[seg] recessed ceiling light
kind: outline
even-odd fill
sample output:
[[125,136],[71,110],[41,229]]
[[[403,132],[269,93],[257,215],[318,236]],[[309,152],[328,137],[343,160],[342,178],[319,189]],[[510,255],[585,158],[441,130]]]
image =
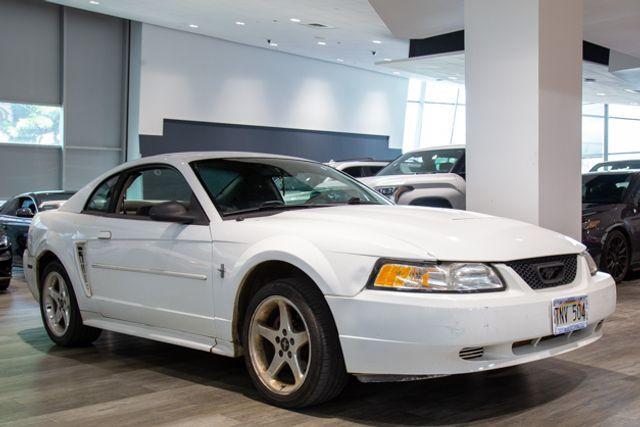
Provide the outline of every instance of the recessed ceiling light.
[[99,5],[100,3],[98,1],[92,0],[88,2],[91,4],[94,5]]
[[274,42],[270,42],[269,45],[273,47],[277,47],[278,45],[278,43]]
[[240,21],[236,21],[235,24],[240,26],[244,26],[245,24],[245,22]]
[[458,78],[454,76],[449,76],[448,79],[453,80],[457,80]]
[[383,43],[379,40],[372,40],[372,43],[376,44],[380,44]]
[[394,75],[398,75],[401,73],[397,71],[394,71],[393,73]]
[[300,19],[296,18],[290,18],[290,21],[296,23],[300,23],[301,21]]
[[199,26],[195,24],[189,24],[189,27],[192,28],[198,28]]
[[606,94],[607,93],[599,92],[595,94],[598,96],[605,96]]
[[635,93],[639,93],[635,90],[631,89],[623,89],[627,92],[637,94]]
[[345,61],[341,58],[337,58],[336,61],[339,62],[343,62]]
[[318,41],[317,44],[323,46],[325,46],[327,43],[323,41]]
[[390,62],[392,60],[389,58],[384,58],[383,60],[386,62]]

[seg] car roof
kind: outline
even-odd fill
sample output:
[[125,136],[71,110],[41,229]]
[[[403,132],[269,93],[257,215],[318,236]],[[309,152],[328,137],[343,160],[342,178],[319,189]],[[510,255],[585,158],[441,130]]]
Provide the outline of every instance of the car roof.
[[274,154],[257,152],[231,151],[198,151],[196,152],[183,152],[169,153],[146,157],[139,159],[152,162],[164,159],[190,161],[207,159],[242,158],[279,158],[288,159],[309,160],[292,156]]
[[324,164],[335,167],[345,165],[354,166],[368,166],[366,165],[382,166],[386,165],[391,162],[387,160],[347,160],[343,161],[331,161]]
[[178,164],[201,160],[218,159],[260,158],[289,159],[310,161],[312,160],[297,157],[267,153],[253,152],[229,151],[198,151],[196,152],[183,152],[167,153],[145,157],[122,164],[118,169],[125,169],[133,166],[140,165],[158,163]]
[[449,149],[465,149],[467,145],[463,144],[451,144],[449,145],[443,145],[439,146],[425,147],[417,148],[405,151],[404,155],[405,154],[408,153],[419,152],[436,150]]
[[636,174],[640,173],[640,170],[636,169],[621,169],[617,170],[601,171],[597,171],[591,172],[591,171],[583,173],[582,175],[585,176],[609,175],[624,174]]
[[623,160],[613,160],[600,162],[595,165],[595,166],[608,165],[612,164],[629,163],[633,162],[634,163],[640,163],[640,159],[627,159]]
[[99,177],[107,175],[115,174],[134,167],[160,163],[175,166],[201,160],[226,159],[259,158],[286,159],[306,161],[314,161],[307,159],[283,155],[255,152],[217,151],[196,151],[192,152],[183,152],[167,153],[144,157],[121,164],[115,167]]
[[76,192],[73,191],[59,190],[44,190],[40,191],[28,192],[23,193],[13,196],[13,198],[20,197],[30,197],[38,199],[43,198],[47,198],[52,197],[58,195],[72,195]]

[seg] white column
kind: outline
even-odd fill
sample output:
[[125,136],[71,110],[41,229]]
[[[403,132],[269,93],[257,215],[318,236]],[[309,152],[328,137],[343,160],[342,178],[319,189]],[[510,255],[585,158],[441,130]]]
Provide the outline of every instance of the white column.
[[467,209],[521,220],[542,226],[580,239],[581,189],[582,0],[465,0],[465,28],[467,144]]

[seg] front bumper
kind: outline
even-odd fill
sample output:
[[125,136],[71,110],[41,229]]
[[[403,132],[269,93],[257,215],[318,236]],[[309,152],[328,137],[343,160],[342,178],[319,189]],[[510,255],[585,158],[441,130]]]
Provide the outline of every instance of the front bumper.
[[606,237],[601,234],[598,230],[592,231],[582,231],[582,243],[586,246],[587,250],[593,258],[598,266],[600,264],[603,245],[603,242]]
[[[504,265],[495,265],[507,284],[507,291],[491,293],[445,295],[410,293],[366,289],[354,297],[326,296],[338,329],[347,372],[364,375],[425,376],[474,372],[516,365],[558,355],[592,343],[602,336],[602,321],[614,312],[616,301],[615,284],[609,275],[601,272],[592,277],[584,260],[579,258],[578,271],[574,283],[544,290],[533,291],[512,269]],[[551,304],[554,298],[587,295],[589,304],[588,328],[569,334],[552,336]],[[474,354],[473,359],[464,358],[470,354]]]

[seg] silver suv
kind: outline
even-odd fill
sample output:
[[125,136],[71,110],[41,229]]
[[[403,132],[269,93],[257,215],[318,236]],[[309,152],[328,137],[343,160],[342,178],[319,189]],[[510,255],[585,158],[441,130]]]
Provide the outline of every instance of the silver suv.
[[399,204],[460,209],[465,209],[466,205],[465,160],[465,145],[448,145],[444,146],[417,149],[406,153],[396,159],[374,176],[359,179],[360,181],[373,188]]

